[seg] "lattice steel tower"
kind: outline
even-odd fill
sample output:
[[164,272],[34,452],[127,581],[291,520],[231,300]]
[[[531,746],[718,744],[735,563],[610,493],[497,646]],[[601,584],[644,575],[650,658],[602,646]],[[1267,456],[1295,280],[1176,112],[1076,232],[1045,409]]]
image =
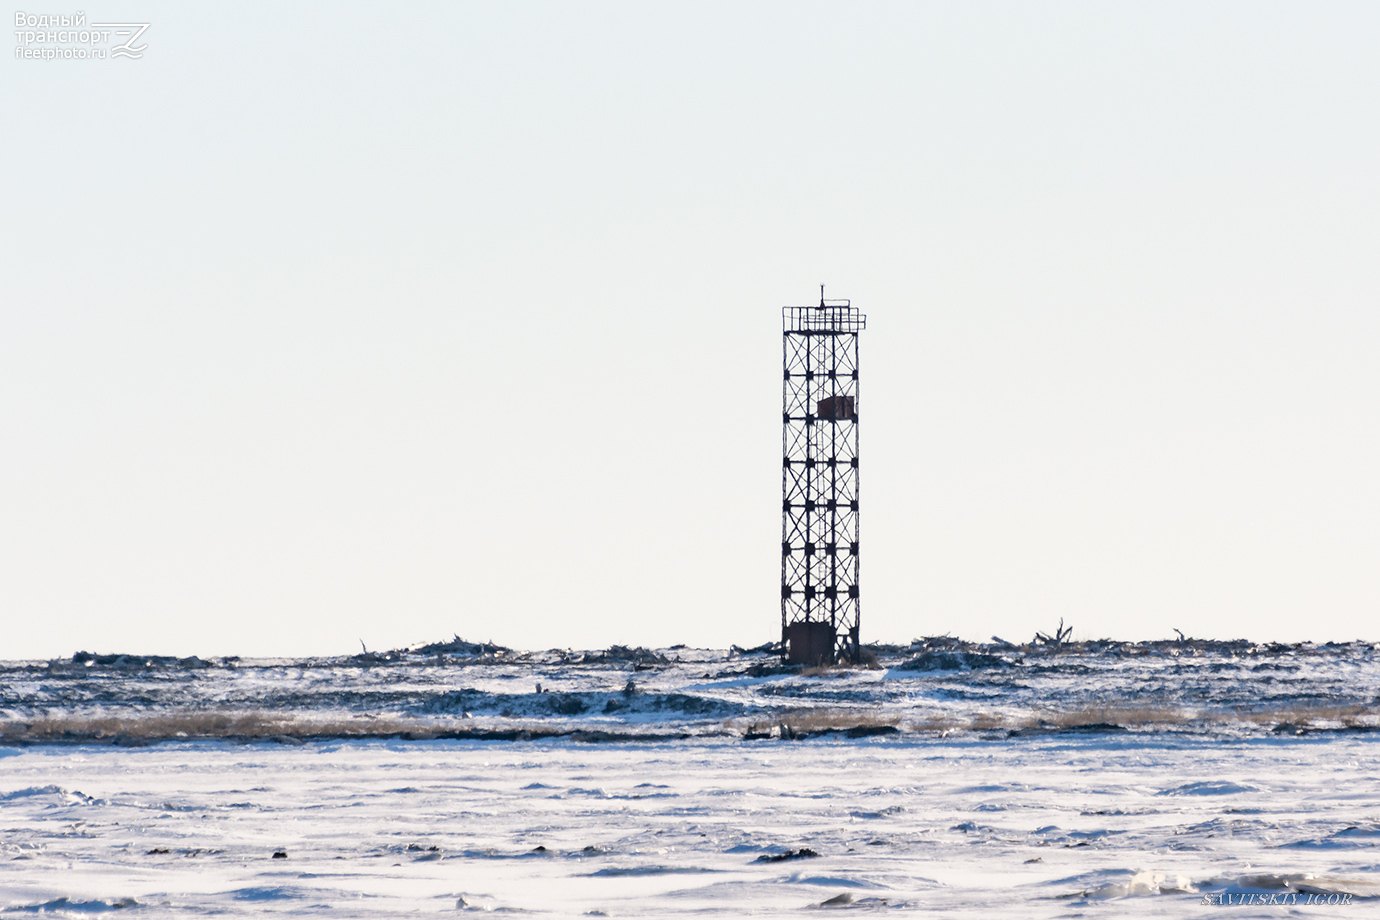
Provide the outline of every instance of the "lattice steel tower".
[[783,446],[782,609],[782,654],[791,662],[818,664],[859,659],[860,596],[858,411],[859,407],[859,336],[867,319],[846,300],[824,300],[822,286],[819,306],[783,308]]

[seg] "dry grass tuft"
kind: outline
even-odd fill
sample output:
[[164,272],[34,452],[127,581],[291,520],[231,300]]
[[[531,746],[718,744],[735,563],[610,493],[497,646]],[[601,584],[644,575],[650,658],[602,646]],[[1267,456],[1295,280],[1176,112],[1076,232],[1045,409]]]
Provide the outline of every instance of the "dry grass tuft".
[[[1335,731],[1380,731],[1380,704],[1348,704],[1302,704],[1274,707],[1262,705],[1196,711],[1182,707],[1124,706],[1111,705],[1020,713],[917,711],[878,712],[861,708],[798,708],[763,717],[727,720],[719,731],[744,738],[799,738],[828,733],[863,735],[902,731],[909,733],[1011,732],[1032,733],[1090,730],[1102,725],[1141,731],[1205,731],[1226,730],[1299,734]],[[348,718],[277,713],[211,711],[122,716],[56,717],[0,723],[0,745],[87,744],[143,745],[165,741],[275,741],[294,744],[310,740],[384,738],[426,739],[442,737],[520,740],[541,737],[572,737],[588,740],[612,740],[651,737],[625,727],[614,731],[561,724],[509,722],[502,725],[446,724],[430,721],[378,717],[366,714]]]
[[803,677],[817,677],[840,678],[851,676],[856,670],[865,669],[861,666],[837,665],[823,665],[804,668],[799,675]]
[[998,714],[984,712],[980,712],[972,717],[968,727],[973,730],[982,731],[999,729],[1011,727],[1008,719]]
[[798,710],[780,714],[771,719],[745,720],[731,720],[725,723],[725,729],[731,733],[750,738],[777,736],[785,738],[801,737],[829,732],[865,732],[900,728],[900,716],[896,714],[884,714],[842,709],[820,709],[816,710]]
[[1183,725],[1193,718],[1191,714],[1181,708],[1155,707],[1101,706],[1072,711],[1058,712],[1044,712],[1040,714],[1034,724],[1064,728],[1073,728],[1092,725],[1146,726]]
[[1372,729],[1380,727],[1380,709],[1374,705],[1360,704],[1339,705],[1335,704],[1323,704],[1315,705],[1303,704],[1282,708],[1256,709],[1231,713],[1234,718],[1255,724],[1273,726],[1283,724],[1290,724],[1304,726],[1317,723],[1331,723],[1354,729]]
[[860,728],[897,727],[900,720],[898,715],[891,715],[843,710],[824,710],[793,713],[783,716],[780,721],[794,732],[799,733],[846,730]]

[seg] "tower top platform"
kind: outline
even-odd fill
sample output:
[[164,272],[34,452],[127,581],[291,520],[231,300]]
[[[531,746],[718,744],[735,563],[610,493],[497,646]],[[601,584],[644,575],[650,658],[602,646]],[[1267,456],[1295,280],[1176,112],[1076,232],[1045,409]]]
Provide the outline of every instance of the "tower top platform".
[[783,328],[785,333],[821,333],[825,334],[856,333],[866,328],[866,316],[851,306],[849,300],[821,301],[820,305],[804,307],[792,306],[783,307]]

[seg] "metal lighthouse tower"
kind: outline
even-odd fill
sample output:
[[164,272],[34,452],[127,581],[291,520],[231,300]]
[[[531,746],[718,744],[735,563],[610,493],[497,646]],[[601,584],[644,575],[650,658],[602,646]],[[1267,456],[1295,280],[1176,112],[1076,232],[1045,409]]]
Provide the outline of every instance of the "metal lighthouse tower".
[[783,493],[781,595],[782,655],[790,662],[814,665],[859,660],[860,597],[859,516],[859,336],[867,319],[846,300],[824,300],[822,286],[819,306],[783,308]]

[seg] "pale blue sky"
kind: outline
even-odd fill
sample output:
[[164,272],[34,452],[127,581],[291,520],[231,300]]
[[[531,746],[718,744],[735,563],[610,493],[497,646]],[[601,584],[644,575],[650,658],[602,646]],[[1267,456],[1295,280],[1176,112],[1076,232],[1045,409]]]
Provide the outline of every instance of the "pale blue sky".
[[1380,6],[1360,3],[680,4],[132,4],[86,9],[90,20],[150,21],[144,60],[4,62],[0,97],[6,201],[0,212],[0,658],[65,655],[79,648],[209,655],[338,653],[460,635],[527,647],[764,642],[779,631],[779,306],[817,298],[818,283],[863,309],[863,640],[901,641],[933,632],[1020,640],[1065,618],[1080,636],[1371,639],[1380,602]]

